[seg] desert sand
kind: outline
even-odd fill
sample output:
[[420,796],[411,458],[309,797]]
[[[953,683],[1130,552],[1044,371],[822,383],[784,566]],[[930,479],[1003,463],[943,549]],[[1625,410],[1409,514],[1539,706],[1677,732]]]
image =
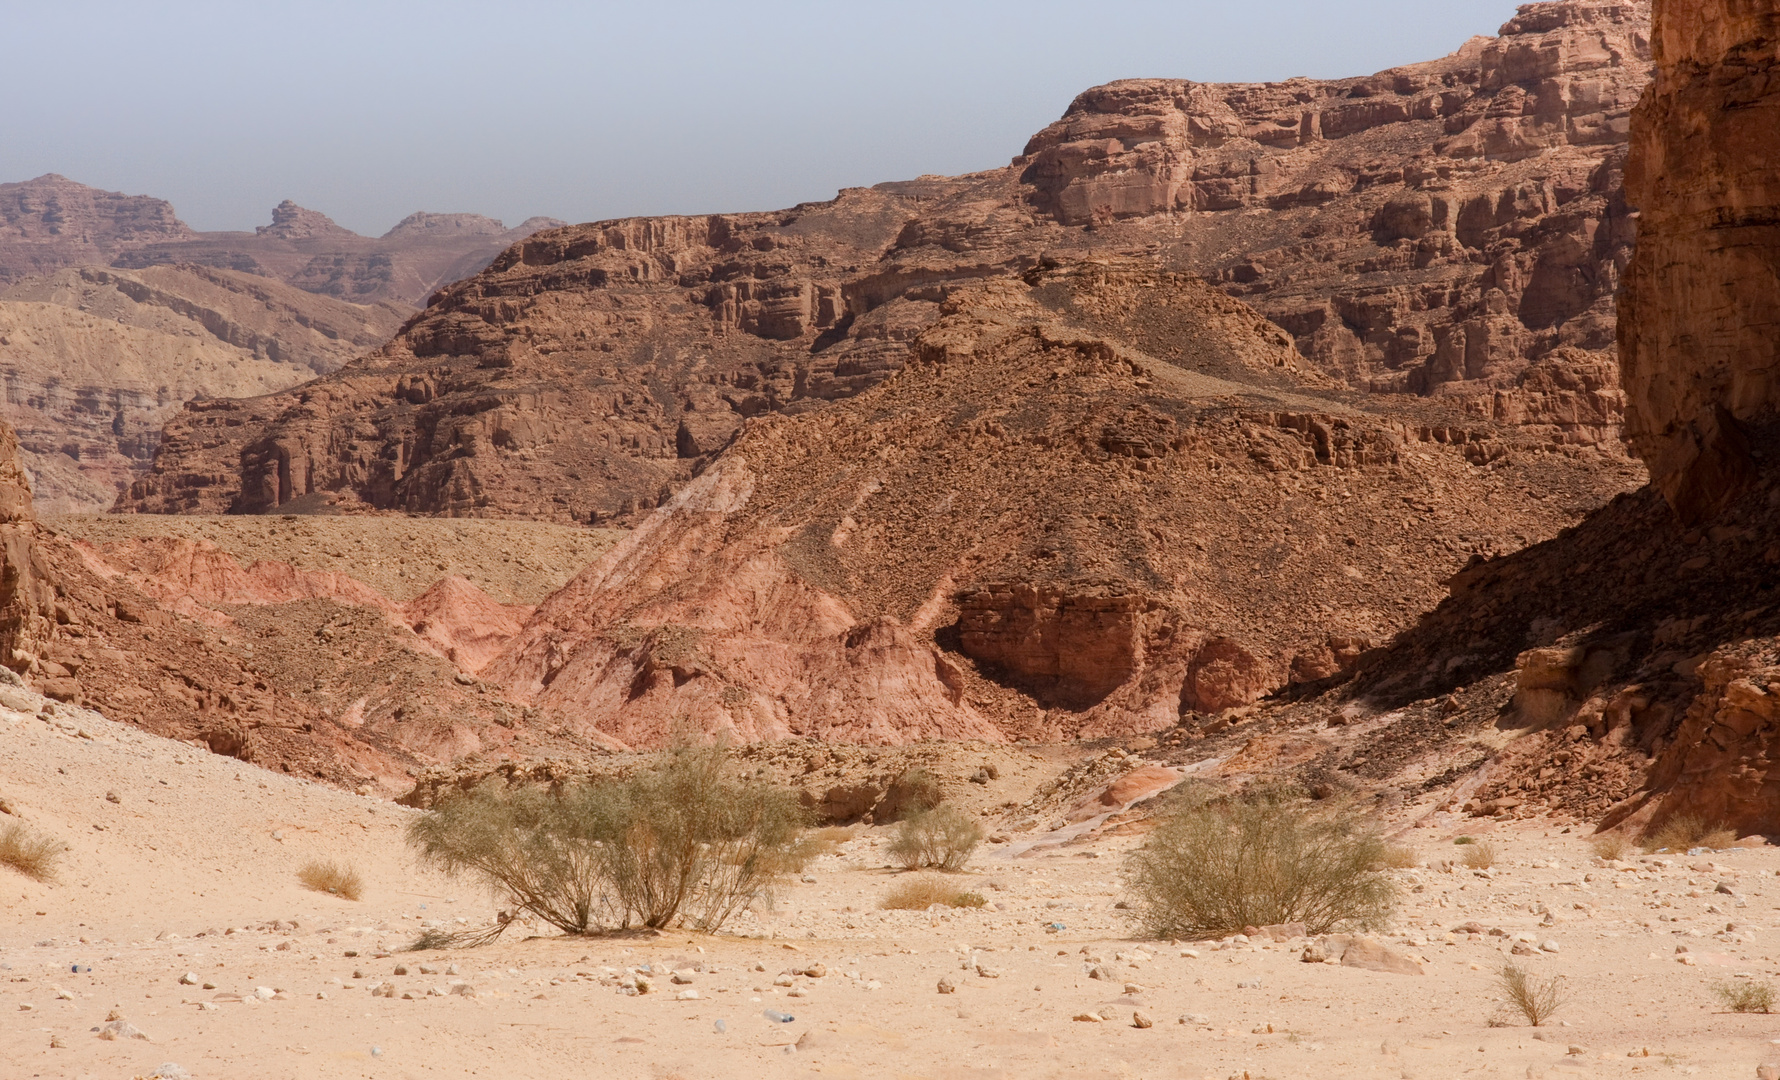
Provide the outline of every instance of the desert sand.
[[[1142,836],[1106,835],[1059,844],[987,844],[957,881],[990,900],[984,909],[882,912],[877,904],[898,876],[881,851],[890,829],[867,828],[719,936],[680,932],[574,937],[516,927],[491,947],[403,952],[426,925],[488,923],[496,905],[479,887],[417,867],[402,835],[416,811],[257,769],[7,687],[0,688],[0,768],[10,812],[68,845],[54,884],[0,875],[0,1055],[7,1077],[144,1077],[171,1063],[195,1077],[1175,1077],[1746,1077],[1780,1053],[1775,1017],[1722,1012],[1713,985],[1780,975],[1780,850],[1764,847],[1603,862],[1582,834],[1531,824],[1463,824],[1498,853],[1490,870],[1466,869],[1453,842],[1461,821],[1412,805],[1388,823],[1421,865],[1391,872],[1403,889],[1399,913],[1378,939],[1410,974],[1304,961],[1307,938],[1177,942],[1139,939],[1121,908],[1121,858]],[[1569,1002],[1538,1030],[1504,1011],[1495,974],[1510,959],[1540,976],[1563,975]],[[314,857],[350,862],[368,883],[358,903],[303,889],[295,870]],[[147,1037],[102,1039],[113,1016]],[[650,992],[626,991],[641,972]]]

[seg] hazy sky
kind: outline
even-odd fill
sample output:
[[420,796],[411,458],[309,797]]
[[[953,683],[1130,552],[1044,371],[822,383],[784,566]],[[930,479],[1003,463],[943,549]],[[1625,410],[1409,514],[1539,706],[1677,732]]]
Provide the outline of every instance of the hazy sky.
[[953,174],[1002,165],[1086,87],[1117,78],[1152,76],[1218,81],[1357,75],[1450,53],[1473,34],[1493,33],[1517,5],[1496,0],[1289,0],[839,2],[525,3],[386,2],[76,3],[0,0],[6,59],[0,66],[0,183],[56,172],[98,187],[164,197],[197,229],[252,228],[287,196],[365,234],[380,234],[412,210],[484,212],[513,224],[536,213],[576,221],[635,214],[771,209],[833,196],[838,188],[932,173]]

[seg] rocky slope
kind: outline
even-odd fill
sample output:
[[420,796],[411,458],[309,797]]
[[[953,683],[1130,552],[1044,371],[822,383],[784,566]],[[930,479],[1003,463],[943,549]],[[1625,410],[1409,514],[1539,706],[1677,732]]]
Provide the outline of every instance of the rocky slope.
[[387,341],[411,311],[395,303],[348,304],[249,274],[196,266],[166,267],[132,272],[82,266],[20,281],[0,292],[0,376],[5,382],[4,416],[20,433],[24,462],[33,475],[40,510],[50,512],[103,511],[149,466],[166,420],[193,397],[257,395],[291,386],[337,368],[354,355]]
[[[1466,560],[1550,535],[1629,479],[1546,448],[1525,433],[1440,404],[1388,409],[1294,371],[1295,351],[1249,310],[1199,282],[1100,263],[955,291],[916,343],[916,358],[877,387],[827,410],[752,420],[721,458],[572,583],[546,601],[483,676],[552,722],[640,747],[661,745],[687,727],[752,740],[804,737],[827,742],[900,743],[927,738],[1048,741],[1165,730],[1246,704],[1292,681],[1330,678],[1411,622]],[[1144,326],[1166,316],[1184,365],[1166,363],[1090,326],[1109,308]]]
[[[1122,257],[1217,280],[1279,324],[1318,371],[1363,391],[1456,397],[1477,416],[1529,428],[1550,445],[1616,450],[1623,407],[1614,369],[1612,297],[1632,241],[1621,181],[1630,110],[1649,71],[1648,6],[1629,0],[1530,4],[1493,39],[1477,39],[1446,59],[1349,80],[1217,85],[1164,80],[1124,81],[1086,92],[1005,169],[881,185],[775,213],[610,221],[544,232],[508,249],[485,272],[443,291],[424,315],[387,347],[302,390],[244,402],[205,402],[175,419],[155,467],[119,505],[142,512],[264,511],[322,491],[343,504],[460,515],[632,520],[685,483],[755,415],[813,409],[866,390],[900,367],[951,291],[984,278],[1016,278],[1041,264]],[[1162,361],[1174,362],[1166,342],[1145,343]]]
[[537,230],[562,224],[552,219],[532,218],[511,230],[493,219],[471,214],[412,214],[380,238],[363,237],[339,226],[325,216],[287,201],[272,210],[272,223],[251,232],[197,232],[178,219],[171,204],[156,198],[101,191],[57,175],[49,174],[27,181],[0,184],[0,286],[76,265],[136,270],[159,265],[192,264],[265,276],[313,293],[362,304],[390,301],[419,306],[438,287],[478,271],[501,249]]

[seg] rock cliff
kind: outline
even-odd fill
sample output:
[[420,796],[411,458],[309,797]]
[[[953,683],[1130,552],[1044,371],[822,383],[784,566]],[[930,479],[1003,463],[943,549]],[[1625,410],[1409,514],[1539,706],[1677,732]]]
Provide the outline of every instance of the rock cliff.
[[1686,517],[1698,520],[1725,506],[1754,475],[1746,426],[1772,415],[1780,398],[1780,350],[1772,327],[1780,320],[1780,182],[1774,140],[1780,129],[1780,95],[1772,87],[1780,38],[1780,16],[1772,3],[1691,1],[1660,4],[1654,39],[1659,71],[1634,116],[1635,150],[1627,172],[1628,197],[1639,210],[1638,251],[1627,281],[1620,334],[1628,399],[1628,437],[1673,506]]
[[[1276,322],[1315,370],[1364,392],[1454,397],[1476,416],[1535,429],[1548,444],[1616,455],[1623,408],[1613,359],[1613,297],[1632,239],[1621,183],[1630,109],[1649,73],[1648,6],[1628,0],[1565,0],[1528,6],[1493,39],[1476,39],[1445,59],[1354,79],[1249,85],[1132,80],[1088,90],[1007,167],[968,176],[883,184],[779,212],[600,222],[541,233],[508,249],[483,273],[446,289],[392,345],[302,390],[246,402],[203,402],[172,422],[156,467],[119,506],[141,512],[267,511],[304,495],[418,513],[632,521],[680,487],[754,415],[818,408],[871,387],[901,366],[949,293],[974,282],[1092,258],[1132,259],[1214,280]],[[1149,342],[1159,360],[1194,367],[1164,342]]]
[[40,512],[103,512],[149,466],[164,422],[192,397],[256,395],[288,387],[335,369],[355,355],[387,341],[410,312],[392,302],[363,307],[322,297],[254,275],[205,267],[153,267],[135,272],[82,266],[23,280],[0,292],[0,375],[6,391],[2,414],[17,429]]

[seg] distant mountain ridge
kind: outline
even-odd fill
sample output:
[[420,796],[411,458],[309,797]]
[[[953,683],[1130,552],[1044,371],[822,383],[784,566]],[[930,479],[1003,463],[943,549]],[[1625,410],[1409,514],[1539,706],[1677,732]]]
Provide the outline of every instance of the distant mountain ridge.
[[286,200],[273,209],[271,223],[249,232],[199,232],[181,221],[170,203],[158,198],[103,191],[53,173],[25,181],[0,184],[0,290],[26,277],[46,275],[71,266],[100,266],[131,270],[161,265],[190,264],[256,274],[321,295],[360,304],[394,301],[418,307],[438,288],[482,270],[502,249],[540,230],[564,224],[554,219],[534,217],[509,230],[502,222],[472,213],[413,213],[381,237],[364,237],[339,225],[323,214]]

